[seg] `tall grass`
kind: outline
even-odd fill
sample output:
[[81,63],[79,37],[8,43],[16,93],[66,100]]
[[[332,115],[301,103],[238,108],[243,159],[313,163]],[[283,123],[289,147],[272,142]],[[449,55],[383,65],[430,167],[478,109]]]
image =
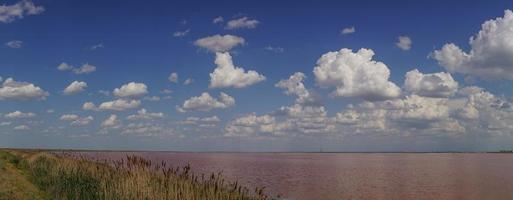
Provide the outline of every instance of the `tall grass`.
[[126,200],[130,199],[153,200],[267,200],[272,199],[264,194],[263,189],[258,188],[253,191],[234,182],[227,182],[219,173],[206,176],[192,174],[189,166],[178,168],[169,168],[164,161],[157,164],[139,157],[129,156],[124,160],[108,162],[93,162],[84,158],[72,158],[65,156],[57,156],[43,153],[29,159],[25,165],[32,178],[32,182],[57,199],[85,199]]

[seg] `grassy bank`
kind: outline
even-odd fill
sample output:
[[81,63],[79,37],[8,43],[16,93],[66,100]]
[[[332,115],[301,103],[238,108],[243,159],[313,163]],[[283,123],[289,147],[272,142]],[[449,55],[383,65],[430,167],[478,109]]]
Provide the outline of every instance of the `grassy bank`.
[[[265,195],[262,189],[250,190],[237,184],[225,181],[220,174],[200,175],[192,174],[189,166],[178,168],[170,168],[164,163],[156,164],[138,157],[130,157],[113,163],[95,162],[85,159],[66,156],[58,156],[44,152],[0,151],[0,188],[0,199],[9,195],[10,199],[142,199],[199,200],[263,200],[272,199]],[[26,191],[25,188],[33,188]],[[24,196],[23,192],[29,193]]]

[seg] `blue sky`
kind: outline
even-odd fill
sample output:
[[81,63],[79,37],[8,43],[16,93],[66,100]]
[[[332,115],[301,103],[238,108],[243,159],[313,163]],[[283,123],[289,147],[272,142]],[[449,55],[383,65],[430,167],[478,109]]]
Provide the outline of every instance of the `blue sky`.
[[[450,2],[438,1],[350,2],[328,1],[281,2],[249,1],[194,2],[146,1],[44,1],[4,1],[0,7],[0,74],[3,83],[0,87],[0,146],[9,147],[205,151],[372,151],[492,150],[513,148],[512,131],[513,110],[510,106],[513,74],[513,27],[512,2],[500,1]],[[178,79],[169,78],[175,72]]]

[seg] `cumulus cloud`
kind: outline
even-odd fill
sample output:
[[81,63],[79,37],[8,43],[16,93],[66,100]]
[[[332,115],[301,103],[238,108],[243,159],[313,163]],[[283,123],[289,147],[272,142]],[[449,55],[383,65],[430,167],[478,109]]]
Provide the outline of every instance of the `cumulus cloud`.
[[258,20],[247,18],[249,17],[243,17],[241,18],[235,19],[228,21],[226,25],[226,29],[230,29],[231,30],[236,29],[240,29],[244,28],[251,29],[256,28],[256,26],[260,23]]
[[214,115],[215,116],[201,118],[199,117],[188,117],[184,120],[180,122],[180,124],[192,126],[202,127],[206,128],[213,127],[217,126],[218,123],[222,121],[218,117]]
[[3,83],[0,89],[0,100],[44,100],[50,94],[32,83],[24,82],[18,82],[11,78],[7,78]]
[[160,112],[156,113],[147,112],[147,110],[143,108],[137,112],[137,114],[127,116],[127,119],[130,120],[150,120],[154,119],[163,118],[164,117],[164,113]]
[[222,88],[226,87],[243,88],[252,85],[265,80],[265,76],[262,75],[255,71],[251,70],[246,72],[243,68],[234,66],[231,55],[227,52],[223,53],[217,52],[215,62],[216,66],[217,66],[214,72],[210,73],[210,83],[209,87],[214,88]]
[[106,127],[114,127],[118,125],[120,123],[117,117],[117,115],[113,114],[112,114],[102,122],[101,126],[105,128]]
[[170,74],[168,78],[169,81],[174,83],[178,83],[178,74],[175,72],[174,72]]
[[317,66],[313,69],[317,84],[323,87],[334,87],[337,89],[331,93],[333,96],[352,97],[359,97],[368,100],[373,100],[388,99],[398,97],[401,93],[400,88],[395,84],[389,81],[390,71],[384,63],[372,60],[374,53],[371,49],[361,49],[354,53],[349,49],[344,48],[336,52],[329,52],[323,55],[317,60]]
[[73,81],[72,83],[63,90],[63,94],[68,95],[73,95],[81,92],[85,90],[86,87],[87,89],[87,84],[86,82],[78,81]]
[[121,111],[138,108],[141,104],[140,100],[133,100],[121,99],[117,99],[117,100],[105,102],[101,103],[98,108],[100,110],[106,110]]
[[449,73],[441,72],[438,73],[424,74],[415,69],[406,73],[405,78],[404,88],[411,93],[423,96],[432,97],[446,97],[451,96],[456,93],[458,88],[458,84],[452,77]]
[[405,51],[407,51],[411,49],[412,41],[410,38],[411,37],[405,36],[400,36],[399,35],[398,40],[396,44],[397,47]]
[[195,41],[194,44],[199,47],[204,48],[212,52],[225,52],[230,50],[236,46],[245,44],[245,42],[244,38],[232,35],[223,35],[216,34],[218,35],[208,36],[210,37],[201,38]]
[[35,113],[31,113],[31,112],[26,113],[19,111],[13,111],[15,112],[8,113],[3,116],[6,118],[13,119],[30,118],[35,117],[36,115]]
[[189,85],[193,83],[194,81],[195,80],[191,78],[187,78],[183,83],[185,85]]
[[355,33],[355,31],[356,31],[354,26],[350,27],[347,27],[341,30],[341,34],[343,34],[343,35]]
[[303,81],[306,77],[303,73],[299,72],[296,72],[288,78],[289,79],[279,81],[275,86],[279,88],[286,89],[285,93],[288,95],[295,95],[297,96],[296,103],[301,104],[310,104],[315,103],[318,101],[316,97],[309,91],[306,88],[303,83]]
[[57,66],[57,69],[60,71],[71,71],[75,74],[88,74],[93,72],[96,71],[96,66],[91,65],[87,63],[82,65],[82,66],[77,68],[64,62]]
[[23,44],[23,41],[15,40],[11,41],[10,41],[6,43],[6,47],[7,46],[11,48],[16,48],[14,49],[22,48]]
[[187,29],[183,31],[177,31],[173,33],[173,36],[176,37],[183,37],[187,35],[190,31],[190,29]]
[[452,43],[445,44],[442,49],[434,51],[431,56],[443,67],[448,71],[452,73],[457,73],[466,74],[487,79],[504,79],[513,80],[513,48],[513,12],[509,10],[504,10],[504,16],[484,22],[481,27],[481,30],[474,36],[470,38],[469,43],[471,48],[469,52],[465,52],[459,47]]
[[216,99],[212,97],[209,93],[205,92],[198,96],[192,97],[184,102],[182,106],[177,106],[177,110],[180,112],[195,111],[209,111],[213,109],[224,109],[235,105],[235,99],[225,93],[221,92],[218,98]]
[[17,126],[16,126],[12,129],[14,130],[21,131],[26,130],[30,130],[30,127],[26,125],[19,125]]
[[217,16],[219,17],[214,18],[212,22],[214,24],[216,24],[224,22],[224,18],[221,16]]
[[41,13],[45,10],[44,7],[40,6],[36,6],[32,1],[28,0],[23,0],[11,5],[0,5],[0,22],[4,23],[8,23],[12,22],[17,19],[21,19],[29,15],[36,15]]
[[65,121],[69,121],[71,125],[78,126],[84,126],[89,124],[95,119],[91,116],[83,117],[81,117],[75,114],[65,114],[60,117],[60,120]]
[[148,93],[147,86],[143,83],[130,82],[130,83],[123,85],[119,88],[115,88],[113,92],[114,95],[119,97],[126,98],[134,98],[143,96],[147,94]]

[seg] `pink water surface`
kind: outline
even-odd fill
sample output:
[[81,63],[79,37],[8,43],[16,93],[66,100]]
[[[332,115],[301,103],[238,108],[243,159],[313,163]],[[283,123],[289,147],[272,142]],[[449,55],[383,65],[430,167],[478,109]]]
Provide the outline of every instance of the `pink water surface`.
[[371,154],[357,153],[178,153],[156,152],[82,152],[81,154],[101,159],[120,159],[128,155],[137,155],[157,162],[164,161],[171,165],[180,166],[190,163],[195,173],[209,173],[222,171],[224,176],[231,181],[237,180],[249,188],[266,186],[266,191],[274,195],[281,194],[285,199],[304,200],[378,199],[387,200],[417,199],[421,200],[426,199],[446,200],[450,199],[475,200],[481,199],[500,200],[513,200],[513,154],[457,153],[453,154],[449,153],[375,153]]

